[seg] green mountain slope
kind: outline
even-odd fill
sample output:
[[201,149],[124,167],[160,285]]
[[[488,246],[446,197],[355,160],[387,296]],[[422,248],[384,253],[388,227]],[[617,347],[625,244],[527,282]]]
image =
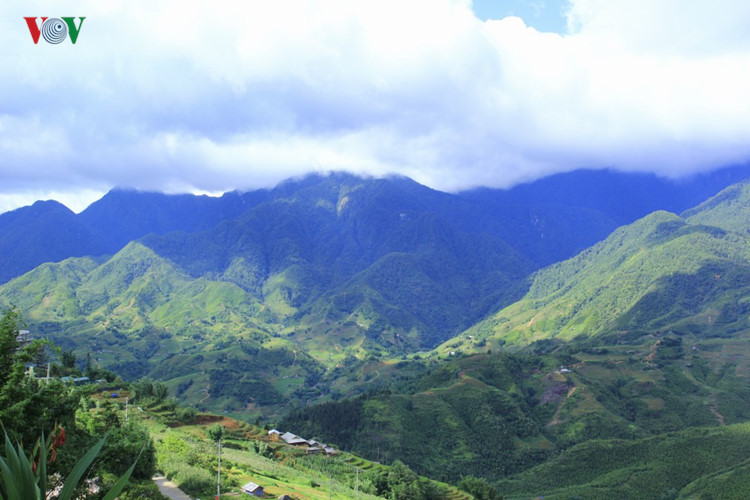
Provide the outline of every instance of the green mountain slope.
[[719,428],[696,428],[638,440],[593,440],[570,449],[546,463],[497,484],[505,499],[540,497],[558,499],[638,498],[643,499],[678,498],[703,498],[744,499],[750,492],[750,476],[748,472],[748,457],[750,453],[750,424],[745,423]]
[[[737,428],[717,431],[691,428],[737,424],[750,420],[750,325],[747,305],[750,298],[750,248],[746,230],[750,221],[745,215],[748,193],[741,185],[719,195],[717,204],[710,202],[683,217],[660,211],[618,230],[606,240],[574,258],[538,272],[526,297],[435,349],[400,364],[426,367],[411,380],[390,385],[389,389],[350,400],[307,408],[291,414],[285,422],[370,457],[399,457],[421,472],[455,479],[465,470],[495,480],[527,469],[526,475],[499,484],[522,499],[539,494],[591,498],[619,496],[623,498],[658,498],[674,489],[699,496],[727,479],[741,485],[747,469],[742,460],[712,460],[710,441],[697,439],[707,435],[731,441]],[[701,457],[679,473],[681,444]],[[720,217],[724,227],[705,225],[698,215]],[[554,469],[582,470],[565,483]],[[590,452],[597,459],[588,463],[580,456]],[[642,456],[634,452],[642,448],[649,449]],[[595,441],[616,438],[623,442]]]
[[318,336],[339,329],[352,330],[360,343],[368,338],[392,353],[434,345],[458,333],[501,304],[508,304],[520,296],[524,277],[534,268],[531,262],[494,235],[464,230],[436,212],[442,203],[461,204],[449,195],[431,190],[406,179],[373,180],[344,175],[335,175],[323,178],[308,178],[298,184],[282,185],[274,193],[274,199],[258,205],[239,218],[225,222],[211,230],[192,234],[183,233],[145,238],[142,242],[195,277],[233,282],[258,299],[277,315],[281,324],[304,325]]
[[[478,339],[495,339],[507,344],[526,344],[546,338],[566,339],[637,330],[657,330],[681,332],[699,332],[708,336],[727,335],[748,329],[748,311],[750,288],[750,220],[747,216],[747,205],[750,194],[746,184],[730,188],[683,218],[666,212],[657,212],[614,232],[609,238],[571,259],[539,271],[524,298],[469,330],[469,334]],[[446,347],[455,348],[455,341]],[[703,224],[716,221],[718,225]]]
[[[650,338],[641,345],[619,345],[595,348],[575,341],[551,354],[533,353],[518,355],[486,354],[452,358],[426,369],[387,388],[351,399],[308,407],[291,413],[279,424],[325,439],[374,460],[400,459],[424,474],[456,481],[468,472],[494,481],[557,457],[561,451],[592,440],[617,438],[632,441],[698,426],[723,426],[750,420],[750,387],[747,383],[750,342],[704,343],[697,351],[685,350],[675,338]],[[569,467],[576,467],[576,462],[562,454],[560,460]],[[744,362],[738,362],[738,353],[744,353]]]
[[733,231],[747,234],[750,217],[750,180],[729,187],[711,199],[700,205],[683,213],[683,217],[688,218],[692,223],[708,225],[722,228],[728,231]]
[[143,245],[131,243],[110,259],[100,262],[89,259],[69,259],[58,264],[46,264],[3,286],[0,296],[3,305],[13,304],[23,311],[26,321],[36,334],[48,336],[64,347],[77,349],[80,358],[89,352],[97,363],[130,378],[151,375],[169,382],[179,394],[192,401],[241,409],[250,404],[274,404],[286,401],[279,391],[290,393],[296,384],[287,385],[285,379],[293,378],[301,383],[309,374],[322,372],[323,368],[304,352],[294,353],[295,344],[273,336],[275,316],[262,304],[235,284],[190,277]]

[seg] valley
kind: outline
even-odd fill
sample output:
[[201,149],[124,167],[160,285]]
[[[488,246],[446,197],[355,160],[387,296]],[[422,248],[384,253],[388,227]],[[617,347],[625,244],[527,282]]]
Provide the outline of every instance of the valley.
[[[227,194],[217,199],[113,192],[76,217],[53,206],[53,212],[88,234],[99,246],[85,243],[26,271],[6,264],[6,282],[0,286],[0,306],[15,306],[34,335],[51,339],[82,362],[86,358],[130,381],[146,377],[164,382],[181,404],[250,422],[273,424],[330,442],[365,459],[384,463],[403,462],[416,473],[455,485],[469,473],[490,483],[507,498],[599,498],[623,492],[644,492],[643,498],[696,498],[715,489],[735,498],[748,487],[746,437],[750,409],[750,185],[733,169],[720,186],[702,179],[679,186],[642,177],[612,173],[612,184],[627,182],[663,195],[665,206],[651,207],[645,198],[619,211],[608,197],[579,199],[578,185],[586,172],[557,177],[507,191],[451,194],[434,191],[405,178],[368,179],[342,174],[295,179],[264,192]],[[678,471],[685,454],[704,457],[691,468]],[[722,192],[704,195],[698,184]],[[26,232],[49,230],[43,223]]]

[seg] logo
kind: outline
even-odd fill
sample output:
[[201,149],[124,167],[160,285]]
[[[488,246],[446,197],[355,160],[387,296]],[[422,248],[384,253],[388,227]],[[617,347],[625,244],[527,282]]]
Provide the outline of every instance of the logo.
[[41,17],[41,26],[37,21],[38,17],[24,17],[26,22],[34,44],[38,43],[40,36],[47,42],[51,44],[60,44],[69,36],[72,44],[76,43],[85,17],[79,17],[79,22],[77,28],[75,24],[75,17],[50,18],[46,17]]

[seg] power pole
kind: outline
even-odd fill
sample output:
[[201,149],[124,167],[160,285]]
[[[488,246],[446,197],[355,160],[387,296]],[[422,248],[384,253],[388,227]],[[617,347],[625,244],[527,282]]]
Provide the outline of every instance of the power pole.
[[221,456],[221,437],[218,442],[218,462],[217,483],[217,491],[216,500],[220,500],[220,478]]

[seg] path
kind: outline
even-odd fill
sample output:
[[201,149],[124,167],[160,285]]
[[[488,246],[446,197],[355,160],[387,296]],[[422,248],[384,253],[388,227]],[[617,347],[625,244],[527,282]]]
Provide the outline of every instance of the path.
[[572,386],[568,391],[565,398],[559,402],[555,413],[552,419],[546,426],[551,427],[559,424],[563,422],[560,418],[563,406],[568,398],[569,398],[575,393],[577,388],[576,386]]
[[724,417],[718,410],[716,403],[714,403],[710,408],[711,413],[715,416],[720,426],[726,426],[725,418]]
[[200,400],[198,404],[202,404],[205,401],[210,397],[210,389],[211,385],[210,382],[209,382],[206,387],[206,396]]
[[181,491],[174,483],[170,481],[165,477],[161,475],[157,475],[152,478],[156,484],[160,492],[164,495],[168,497],[172,500],[192,500],[190,496]]

